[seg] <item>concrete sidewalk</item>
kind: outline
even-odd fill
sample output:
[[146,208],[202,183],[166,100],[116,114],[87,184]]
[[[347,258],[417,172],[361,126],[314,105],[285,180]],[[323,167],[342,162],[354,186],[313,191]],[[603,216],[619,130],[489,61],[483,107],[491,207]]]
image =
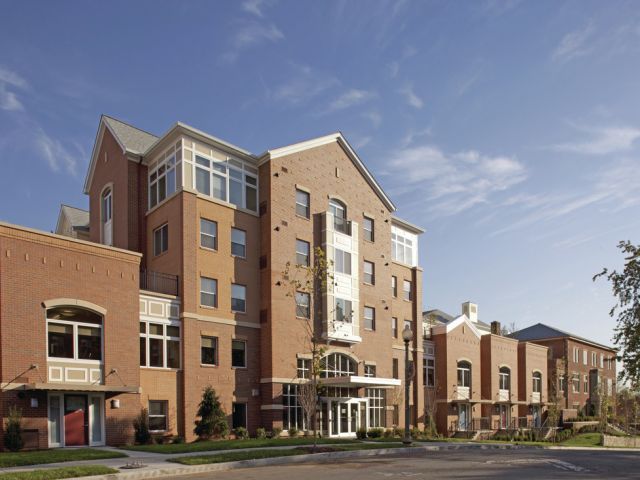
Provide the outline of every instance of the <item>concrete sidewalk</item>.
[[[125,458],[99,459],[13,467],[2,469],[4,473],[87,465],[102,465],[120,470],[118,474],[87,477],[96,480],[134,480],[201,473],[262,466],[308,463],[321,463],[339,459],[364,458],[375,456],[402,456],[411,457],[422,456],[434,451],[484,450],[515,450],[532,449],[606,451],[640,452],[640,449],[624,448],[541,446],[518,445],[509,443],[441,442],[415,442],[412,448],[392,448],[338,452],[331,452],[272,458],[249,460],[191,466],[166,461],[170,458],[210,455],[256,450],[286,450],[302,447],[298,445],[194,452],[175,454],[165,454],[125,450],[108,447],[95,447],[100,450],[115,451],[129,455]],[[122,467],[134,463],[145,464],[143,468],[127,469]],[[320,447],[338,446],[341,444],[320,445]],[[372,445],[376,442],[364,442]]]

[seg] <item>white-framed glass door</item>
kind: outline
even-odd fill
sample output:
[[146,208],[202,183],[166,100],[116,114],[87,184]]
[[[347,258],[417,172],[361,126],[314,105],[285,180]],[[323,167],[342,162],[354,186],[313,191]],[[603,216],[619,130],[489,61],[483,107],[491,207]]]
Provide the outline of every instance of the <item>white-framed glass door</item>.
[[360,428],[368,429],[367,407],[367,403],[366,399],[328,399],[325,403],[329,406],[326,410],[329,416],[328,422],[329,430],[329,436],[348,437],[353,437]]
[[458,429],[461,431],[467,431],[469,427],[470,419],[470,405],[468,404],[462,403],[458,405]]
[[106,444],[104,436],[105,432],[104,423],[104,396],[100,394],[93,394],[89,396],[89,444],[92,446],[98,446]]
[[67,418],[66,414],[71,400],[78,401],[83,397],[86,399],[85,404],[88,411],[88,427],[86,430],[88,436],[84,443],[93,446],[100,446],[105,445],[105,403],[104,394],[100,393],[86,394],[79,393],[67,394],[65,399],[65,394],[51,391],[48,395],[48,444],[50,448],[57,448],[67,446],[65,430],[71,426],[66,423]]
[[48,398],[48,444],[51,448],[64,446],[64,418],[63,414],[64,408],[64,398],[62,394],[49,393]]

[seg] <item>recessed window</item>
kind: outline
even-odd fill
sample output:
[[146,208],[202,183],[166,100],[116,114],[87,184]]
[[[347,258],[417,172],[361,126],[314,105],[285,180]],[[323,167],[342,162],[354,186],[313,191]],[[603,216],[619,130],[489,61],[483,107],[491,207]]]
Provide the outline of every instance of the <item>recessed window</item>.
[[398,289],[397,278],[396,276],[392,276],[391,279],[392,293],[393,297],[396,297],[397,299],[398,293]]
[[365,240],[372,242],[374,241],[374,220],[370,218],[365,216],[363,222],[363,236]]
[[232,340],[232,367],[242,368],[246,368],[246,341],[242,340]]
[[149,430],[152,432],[163,432],[167,430],[167,418],[168,402],[166,401],[150,400],[148,409],[149,425]]
[[392,378],[397,379],[399,378],[399,363],[397,358],[393,358],[392,361]]
[[90,311],[73,307],[58,307],[47,310],[48,358],[102,361],[102,317]]
[[376,377],[376,366],[374,365],[365,365],[364,368],[364,376],[369,378]]
[[218,338],[209,336],[201,336],[201,365],[210,365],[214,366],[218,364]]
[[246,258],[246,232],[243,230],[232,228],[231,231],[231,251],[232,255],[237,257]]
[[542,391],[542,376],[540,372],[534,372],[533,375],[533,380],[532,391],[535,393],[541,393]]
[[217,222],[201,218],[200,221],[200,245],[205,248],[217,250],[218,243],[218,237]]
[[108,245],[112,245],[113,241],[112,212],[112,199],[113,197],[111,188],[107,188],[102,194],[101,199],[101,239],[103,244]]
[[510,390],[510,369],[506,367],[501,367],[499,370],[499,389],[504,390]]
[[394,338],[398,338],[398,320],[396,317],[392,317],[391,321],[392,333],[392,334]]
[[369,285],[374,285],[375,283],[375,268],[374,263],[368,261],[364,261],[364,267],[363,269],[364,273],[363,278],[364,283],[371,284]]
[[375,308],[371,307],[366,307],[365,305],[364,310],[364,328],[368,330],[375,330]]
[[460,387],[464,387],[469,388],[471,385],[471,363],[464,361],[462,361],[457,363],[457,385]]
[[412,301],[413,300],[412,287],[412,282],[407,280],[403,280],[403,296],[404,300]]
[[435,387],[435,357],[427,357],[423,359],[423,382],[424,386],[429,387]]
[[201,277],[200,296],[200,304],[204,306],[213,307],[217,307],[217,280],[205,277]]
[[589,393],[589,389],[588,385],[589,379],[588,375],[584,375],[583,378],[583,391],[586,395],[587,394]]
[[307,192],[297,189],[296,190],[296,214],[305,218],[310,218],[310,196]]
[[348,275],[351,275],[351,253],[335,248],[334,251],[334,268],[336,273],[340,273]]
[[336,321],[343,322],[352,323],[352,301],[340,298],[335,298],[335,317]]
[[296,300],[296,317],[304,318],[309,319],[310,317],[310,294],[305,292],[296,292],[295,296]]
[[575,393],[579,393],[580,391],[580,375],[578,374],[573,374],[572,377],[572,392]]
[[171,368],[176,369],[180,368],[180,327],[178,322],[173,322],[169,324],[143,321],[145,322],[140,322],[140,366],[144,367],[167,368]]
[[154,255],[157,256],[167,251],[168,249],[168,224],[164,224],[164,225],[158,228],[153,231],[153,241]]
[[231,305],[232,311],[242,313],[246,312],[246,286],[238,284],[232,284],[231,289]]
[[234,429],[247,427],[247,403],[238,403],[234,402],[232,405],[232,428]]
[[309,242],[303,241],[305,240],[296,239],[296,264],[303,266],[310,266],[310,246]]

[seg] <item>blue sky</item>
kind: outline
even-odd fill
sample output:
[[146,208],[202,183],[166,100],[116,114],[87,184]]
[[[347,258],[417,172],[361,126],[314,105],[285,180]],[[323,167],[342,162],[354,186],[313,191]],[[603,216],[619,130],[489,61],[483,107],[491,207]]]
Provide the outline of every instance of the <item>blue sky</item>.
[[428,229],[420,244],[420,261],[424,269],[424,306],[459,313],[461,301],[478,302],[481,319],[524,327],[541,321],[609,344],[614,324],[607,314],[613,300],[606,284],[593,284],[590,277],[604,266],[621,266],[616,244],[621,239],[640,241],[640,12],[637,2],[477,1],[460,2],[247,0],[243,1],[1,2],[0,29],[0,219],[52,231],[60,202],[87,207],[82,185],[100,115],[105,112],[159,135],[178,119],[256,153],[340,129],[398,205],[398,215]]

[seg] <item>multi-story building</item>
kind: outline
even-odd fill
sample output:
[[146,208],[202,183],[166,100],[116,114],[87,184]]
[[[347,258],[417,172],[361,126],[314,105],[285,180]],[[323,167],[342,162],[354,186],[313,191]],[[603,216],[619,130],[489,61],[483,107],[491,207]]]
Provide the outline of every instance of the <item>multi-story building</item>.
[[424,347],[423,370],[426,415],[434,417],[437,430],[444,434],[464,433],[541,426],[547,402],[547,390],[542,388],[542,382],[547,376],[547,348],[528,342],[523,342],[503,336],[498,321],[487,324],[478,320],[478,306],[466,301],[462,306],[462,315],[455,317],[438,310],[424,311]]
[[[272,150],[256,155],[179,122],[160,138],[107,116],[101,118],[84,187],[90,204],[88,219],[80,212],[62,207],[56,236],[11,225],[0,224],[0,426],[11,404],[20,407],[32,446],[102,445],[132,441],[132,416],[148,407],[151,430],[158,435],[181,435],[191,440],[202,389],[209,384],[217,390],[232,427],[306,429],[297,387],[308,378],[311,360],[310,334],[323,345],[321,429],[327,436],[352,436],[359,429],[402,423],[404,416],[399,394],[405,369],[402,329],[409,326],[413,332],[412,361],[423,356],[421,326],[422,271],[418,265],[418,236],[424,231],[394,215],[396,208],[344,137],[338,133]],[[292,264],[300,273],[313,264],[319,247],[330,261],[323,290],[316,295],[303,288],[293,292],[283,273]],[[413,425],[423,423],[423,378],[415,370],[410,397]]]
[[[548,378],[550,394],[562,410],[564,419],[574,418],[577,414],[591,415],[599,414],[602,397],[615,397],[616,387],[616,353],[615,349],[543,324],[539,323],[510,334],[512,338],[545,346],[549,349],[548,364],[549,374]],[[616,402],[612,399],[608,405],[613,406]]]

